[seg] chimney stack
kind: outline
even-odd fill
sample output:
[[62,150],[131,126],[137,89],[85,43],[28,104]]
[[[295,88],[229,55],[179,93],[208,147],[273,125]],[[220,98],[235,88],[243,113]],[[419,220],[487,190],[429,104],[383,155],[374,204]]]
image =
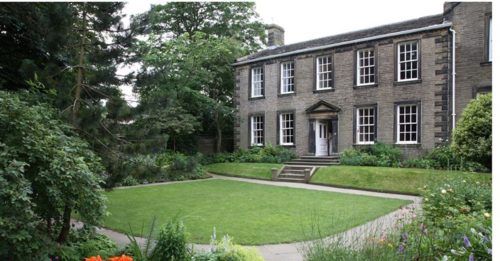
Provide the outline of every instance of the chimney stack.
[[275,24],[270,24],[266,26],[268,39],[267,46],[270,47],[283,46],[284,44],[284,30],[282,27]]

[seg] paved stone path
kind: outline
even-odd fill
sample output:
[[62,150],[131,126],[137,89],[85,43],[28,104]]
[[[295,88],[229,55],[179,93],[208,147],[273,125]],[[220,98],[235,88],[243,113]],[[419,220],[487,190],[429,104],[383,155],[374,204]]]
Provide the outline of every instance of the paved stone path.
[[[413,203],[386,215],[342,233],[323,239],[324,242],[332,241],[341,242],[345,245],[355,247],[371,236],[380,236],[388,232],[398,226],[408,221],[421,211],[421,198],[414,196],[349,189],[338,188],[301,183],[281,182],[251,179],[211,175],[216,179],[231,180],[266,185],[305,189],[370,196],[396,199],[411,200]],[[287,244],[275,244],[256,246],[256,247],[266,261],[279,261],[283,260],[290,261],[303,261],[302,253],[315,241],[300,242]],[[108,229],[100,228],[96,232],[106,235],[115,241],[119,246],[123,246],[129,243],[128,236]],[[210,245],[192,244],[193,249],[197,251],[209,251]],[[139,186],[151,186],[180,183],[181,182],[199,182],[204,180],[197,180],[193,181],[187,181],[160,183],[141,185]],[[140,243],[144,243],[146,239],[137,237],[136,240]],[[79,228],[82,224],[75,220],[74,224]],[[131,187],[121,187],[120,189],[126,189]]]

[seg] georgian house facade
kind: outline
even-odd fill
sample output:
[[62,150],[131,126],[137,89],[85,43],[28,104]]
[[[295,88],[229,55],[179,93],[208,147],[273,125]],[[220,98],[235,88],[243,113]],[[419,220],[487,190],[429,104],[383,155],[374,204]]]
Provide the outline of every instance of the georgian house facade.
[[445,3],[443,14],[425,17],[349,33],[288,45],[284,45],[284,29],[276,25],[268,26],[268,42],[273,45],[255,54],[238,59],[235,64],[236,84],[234,93],[238,118],[234,127],[236,148],[245,148],[270,144],[290,147],[299,155],[329,155],[352,147],[369,145],[378,142],[397,145],[408,156],[419,154],[449,140],[453,129],[467,103],[478,94],[491,91],[491,55],[492,51],[491,24],[491,3],[470,2]]

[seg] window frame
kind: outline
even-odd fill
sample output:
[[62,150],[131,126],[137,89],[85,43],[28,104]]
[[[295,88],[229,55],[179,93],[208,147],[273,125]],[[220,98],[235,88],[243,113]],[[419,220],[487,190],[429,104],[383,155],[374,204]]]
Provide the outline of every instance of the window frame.
[[[406,40],[395,44],[395,78],[396,82],[401,83],[413,82],[422,80],[421,79],[421,47],[420,40],[414,39],[416,40]],[[413,43],[417,44],[416,45],[416,51],[417,53],[416,55],[417,69],[416,68],[417,78],[401,79],[401,69],[400,50],[400,46],[403,45],[411,44]],[[404,62],[410,63],[414,61],[415,60],[409,60]],[[406,46],[405,48],[405,53],[406,51]]]
[[[315,78],[314,91],[320,91],[318,92],[325,91],[329,91],[334,89],[334,60],[332,55],[327,54],[325,55],[319,55],[315,57],[314,62],[315,74]],[[329,78],[326,82],[328,82],[330,86],[328,87],[323,88],[319,88],[320,84],[320,82],[324,82],[326,81],[324,80],[320,81],[320,71],[319,60],[325,58],[330,59],[330,62],[331,70],[326,72],[321,72],[321,73],[326,74],[330,77]]]
[[[264,113],[257,113],[255,114],[250,114],[249,117],[249,147],[256,146],[264,146],[265,144],[265,117]],[[256,129],[254,129],[254,126],[255,118],[258,117],[262,118],[262,129],[259,130],[262,132],[262,143],[254,143],[255,137],[256,137],[255,134]]]
[[[282,95],[293,94],[296,92],[295,87],[295,63],[292,59],[291,61],[285,61],[280,63],[280,76],[279,81],[280,79],[279,90],[279,94]],[[286,79],[292,79],[292,84],[288,83],[288,88],[291,84],[291,87],[292,91],[284,91],[285,86],[284,85],[284,80]],[[289,75],[285,76],[284,70],[286,65],[291,65],[291,69],[287,69],[293,73],[290,77]]]
[[[295,111],[281,111],[277,113],[278,118],[277,122],[278,126],[277,130],[278,134],[277,136],[278,140],[278,145],[285,146],[295,146],[296,140],[296,122]],[[292,133],[292,138],[293,142],[283,142],[284,135],[283,134],[283,129],[284,131],[283,124],[283,116],[286,115],[292,115],[293,119],[292,118],[293,126],[293,127],[286,129],[289,129],[293,130]]]
[[[355,51],[354,57],[356,61],[354,71],[355,69],[355,77],[354,75],[355,81],[355,86],[369,86],[376,85],[377,83],[377,55],[376,51],[374,47],[369,47],[367,48],[359,49]],[[373,67],[373,82],[365,83],[361,83],[360,62],[360,54],[361,52],[365,52],[367,51],[371,51],[373,56],[373,65],[367,66],[362,67],[365,68],[369,68]]]
[[[396,145],[413,145],[420,144],[421,140],[421,131],[422,107],[420,101],[411,101],[407,102],[403,102],[395,103],[394,110],[394,141]],[[400,106],[416,106],[416,141],[401,141],[400,138],[401,131],[400,126],[401,128],[400,115]]]
[[[353,133],[354,140],[354,144],[359,145],[371,145],[376,143],[377,139],[378,117],[378,108],[377,104],[369,104],[367,105],[363,105],[355,106],[354,109],[354,124],[353,128],[354,134]],[[361,125],[360,120],[360,110],[364,110],[365,109],[373,109],[373,113],[372,117],[374,118],[372,126],[373,126],[373,141],[365,141],[361,142],[360,139],[361,134],[360,129]]]
[[492,63],[493,56],[492,55],[493,38],[492,37],[492,28],[493,24],[492,19],[492,15],[491,13],[487,13],[485,19],[485,35],[486,33],[485,42],[485,61],[488,63]]
[[[259,66],[254,66],[250,68],[249,77],[249,99],[260,99],[265,97],[265,69],[264,65],[257,65]],[[254,95],[255,88],[254,81],[254,70],[255,70],[260,68],[261,72],[261,91],[261,95]]]

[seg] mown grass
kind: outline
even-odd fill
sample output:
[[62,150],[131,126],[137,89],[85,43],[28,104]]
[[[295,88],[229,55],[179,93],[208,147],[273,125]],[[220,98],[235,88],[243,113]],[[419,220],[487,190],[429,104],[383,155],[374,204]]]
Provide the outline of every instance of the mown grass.
[[409,203],[408,201],[319,191],[262,185],[226,180],[206,180],[200,181],[123,189],[118,189],[107,193],[108,201],[107,205],[110,215],[105,218],[104,226],[122,232],[129,233],[131,227],[134,234],[141,234],[141,228],[145,228],[142,234],[146,234],[151,221],[156,217],[158,226],[173,217],[178,217],[184,222],[190,235],[190,241],[196,243],[208,243],[214,227],[216,227],[218,237],[227,234],[233,237],[236,243],[253,245],[301,241],[316,237],[309,231],[312,224],[324,232],[323,236],[340,232],[367,222]]
[[272,176],[271,169],[274,168],[280,169],[283,165],[282,164],[262,163],[217,163],[205,166],[205,170],[210,173],[217,174],[233,176],[242,177],[261,179],[271,180]]
[[481,182],[487,182],[491,181],[491,174],[454,171],[437,170],[427,169],[403,168],[374,167],[354,166],[332,166],[328,167],[320,168],[312,178],[311,182],[314,183],[373,190],[397,192],[413,194],[419,194],[419,189],[426,185],[439,182],[440,183],[454,177],[469,177]]

